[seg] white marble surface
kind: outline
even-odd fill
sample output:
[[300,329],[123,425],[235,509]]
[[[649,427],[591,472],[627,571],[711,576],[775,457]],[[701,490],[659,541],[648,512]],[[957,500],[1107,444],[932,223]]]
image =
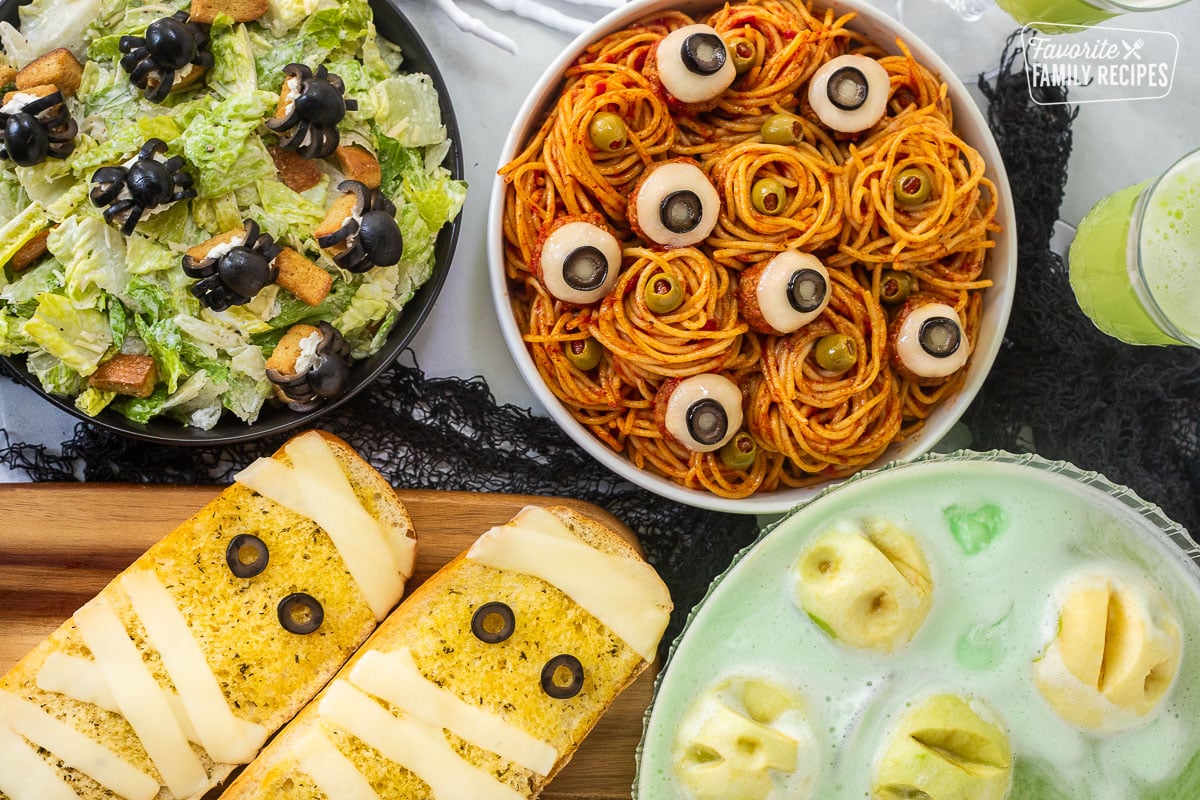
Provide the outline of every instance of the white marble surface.
[[[467,176],[472,186],[464,212],[462,232],[450,274],[438,302],[412,345],[421,366],[430,376],[483,376],[499,401],[541,410],[504,347],[489,295],[485,251],[488,194],[502,143],[524,98],[545,67],[570,40],[570,35],[551,31],[510,14],[495,11],[475,0],[462,0],[462,7],[516,40],[521,52],[514,56],[458,31],[429,0],[405,0],[402,9],[425,40],[446,78],[461,127]],[[1114,190],[1139,181],[1165,168],[1179,155],[1200,145],[1200,52],[1200,1],[1172,9],[1138,15],[1135,22],[1126,18],[1122,24],[1179,34],[1180,48],[1175,85],[1168,99],[1149,101],[1106,103],[1083,107],[1075,127],[1075,142],[1062,218],[1074,226],[1095,201]],[[76,421],[40,400],[32,391],[0,382],[0,426],[16,441],[57,444],[70,436]],[[574,15],[600,18],[603,7],[558,5]],[[895,0],[869,0],[885,11],[894,12]],[[0,479],[19,480],[23,477],[0,469]],[[997,37],[992,48],[998,58],[1003,38]],[[928,3],[940,0],[905,0]]]

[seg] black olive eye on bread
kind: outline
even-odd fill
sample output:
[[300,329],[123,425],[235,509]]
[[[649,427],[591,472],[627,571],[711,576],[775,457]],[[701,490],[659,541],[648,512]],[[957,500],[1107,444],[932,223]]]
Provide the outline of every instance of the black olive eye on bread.
[[687,449],[696,452],[711,452],[719,449],[733,437],[742,425],[742,395],[740,389],[729,379],[713,372],[684,379],[671,391],[667,401],[665,424],[668,432]]
[[809,103],[822,123],[836,131],[844,133],[857,133],[875,125],[885,114],[890,86],[890,79],[886,70],[874,59],[856,54],[846,54],[833,59],[818,69],[810,80],[808,96]]
[[472,616],[471,625],[471,631],[476,638],[487,644],[496,644],[507,640],[513,633],[515,629],[515,615],[511,607],[501,602],[489,602],[480,606]]
[[569,654],[560,654],[547,661],[542,670],[540,682],[542,690],[549,696],[555,699],[568,699],[575,696],[582,690],[584,679],[584,670],[582,664],[578,658]]
[[324,613],[322,604],[310,594],[298,592],[289,595],[282,599],[277,607],[277,615],[281,625],[288,632],[299,635],[304,635],[312,633],[318,630],[323,622]]
[[636,193],[633,209],[637,226],[647,238],[660,245],[671,247],[689,246],[703,241],[715,227],[720,209],[720,199],[718,193],[702,170],[692,163],[675,161],[659,163],[647,172]]
[[672,97],[686,104],[707,102],[719,96],[731,85],[737,74],[735,63],[720,35],[709,25],[695,24],[682,27],[667,35],[658,45],[655,55],[659,78],[663,87]]
[[269,549],[263,540],[251,534],[240,534],[232,538],[226,550],[226,563],[232,574],[239,578],[249,578],[259,574],[266,568],[269,560]]
[[552,296],[562,301],[580,305],[592,304],[604,298],[616,283],[621,261],[621,245],[612,233],[590,222],[574,221],[560,226],[547,236],[540,253],[540,270],[543,283]]

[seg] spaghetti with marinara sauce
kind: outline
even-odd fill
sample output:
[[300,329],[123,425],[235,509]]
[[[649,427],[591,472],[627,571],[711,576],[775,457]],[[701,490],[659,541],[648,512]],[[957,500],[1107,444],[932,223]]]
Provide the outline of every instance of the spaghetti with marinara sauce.
[[[997,197],[980,155],[956,134],[946,86],[899,41],[897,55],[848,27],[854,17],[787,0],[753,0],[724,6],[697,20],[677,11],[656,15],[598,40],[567,70],[561,95],[521,152],[500,171],[507,185],[504,207],[505,266],[516,318],[538,372],[577,421],[637,467],[730,499],[850,475],[877,460],[890,445],[918,431],[934,408],[961,388],[967,370],[917,384],[896,370],[889,328],[899,313],[896,284],[953,309],[969,342],[980,330],[986,256],[996,230]],[[546,230],[563,217],[598,213],[622,245],[621,269],[613,289],[599,301],[581,307],[555,298],[531,270]],[[716,190],[721,203],[715,226],[702,243],[671,249],[640,238],[628,219],[632,199],[655,166],[683,158],[697,165]],[[735,382],[743,394],[742,453],[692,451],[666,435],[655,421],[655,398],[668,380],[714,372]],[[782,336],[739,305],[738,285],[748,270],[788,251],[811,253],[828,269],[828,303],[815,319]],[[699,21],[711,26],[737,61],[739,75],[706,109],[674,102],[644,68],[658,43],[671,32]],[[825,125],[808,100],[807,87],[823,65],[847,53],[872,58],[886,71],[888,98],[882,118],[860,133],[842,133]],[[849,368],[827,369],[817,350],[833,334],[856,355]],[[620,118],[624,132],[596,145],[595,126],[605,113]],[[790,125],[784,142],[766,135],[765,121]],[[663,287],[680,292],[677,304],[659,302]],[[600,355],[580,361],[584,343]]]

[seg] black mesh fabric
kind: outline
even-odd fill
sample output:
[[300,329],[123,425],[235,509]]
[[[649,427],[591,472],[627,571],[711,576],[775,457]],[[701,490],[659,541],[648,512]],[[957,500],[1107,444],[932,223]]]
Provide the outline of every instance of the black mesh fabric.
[[[1103,338],[1077,311],[1060,261],[1047,249],[1065,183],[1073,114],[1066,106],[1040,106],[1031,102],[1017,52],[1009,43],[998,78],[980,85],[991,103],[990,122],[1002,150],[1014,192],[1021,245],[1015,312],[996,369],[966,416],[978,447],[1037,451],[1048,457],[1068,459],[1132,486],[1185,524],[1199,522],[1197,499],[1187,490],[1200,484],[1196,454],[1198,352],[1132,349]],[[409,355],[383,374],[369,391],[319,421],[321,426],[345,438],[398,487],[565,496],[590,501],[610,511],[637,533],[649,558],[671,588],[677,610],[663,645],[670,642],[690,609],[737,551],[755,539],[755,519],[703,511],[671,503],[625,482],[598,465],[548,420],[512,406],[497,406],[483,379],[428,379]],[[276,450],[284,436],[223,448],[176,448],[135,441],[82,422],[59,452],[15,441],[4,431],[0,461],[36,480],[122,481],[140,483],[223,483],[254,458]]]

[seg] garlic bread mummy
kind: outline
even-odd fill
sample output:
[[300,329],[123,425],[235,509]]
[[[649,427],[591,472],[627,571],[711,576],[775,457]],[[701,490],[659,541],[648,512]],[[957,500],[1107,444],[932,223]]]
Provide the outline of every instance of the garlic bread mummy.
[[63,800],[119,797],[140,800],[199,797],[223,780],[236,765],[251,761],[268,737],[309,701],[398,602],[412,569],[415,543],[408,514],[386,481],[338,438],[313,431],[290,440],[274,457],[253,462],[222,494],[144,554],[0,680],[0,792],[10,800]]
[[672,608],[668,591],[654,571],[615,533],[565,508],[526,507],[510,523],[490,529],[470,549],[435,574],[406,600],[313,703],[298,716],[221,796],[226,800],[257,798],[439,798],[443,800],[513,800],[536,797],[619,693],[652,661]]

